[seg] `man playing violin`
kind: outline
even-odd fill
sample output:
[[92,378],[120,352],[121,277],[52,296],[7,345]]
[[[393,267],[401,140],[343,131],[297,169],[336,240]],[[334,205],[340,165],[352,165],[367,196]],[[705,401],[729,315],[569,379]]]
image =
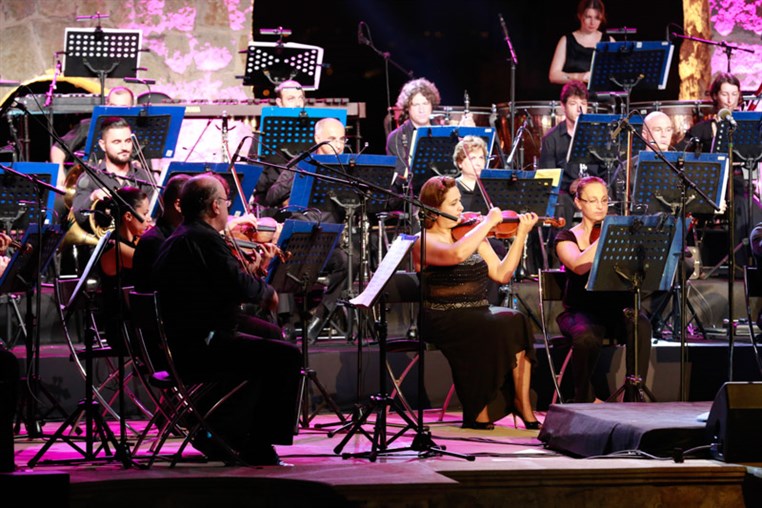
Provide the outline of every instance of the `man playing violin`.
[[[180,207],[180,195],[182,187],[192,176],[185,174],[175,174],[167,181],[163,193],[160,197],[162,204],[162,212],[157,220],[156,225],[141,236],[134,253],[132,278],[136,290],[140,292],[149,292],[155,289],[152,278],[152,267],[164,242],[177,228],[182,223],[183,219]],[[282,338],[281,328],[268,320],[255,317],[261,311],[257,305],[247,305],[239,315],[239,329],[248,334],[264,338],[275,339]],[[256,228],[260,225],[255,217],[247,214],[241,217],[229,218],[226,230],[233,230],[242,225]],[[223,178],[215,176],[223,185],[227,193],[227,183]]]
[[[292,445],[302,361],[298,348],[284,341],[263,339],[243,333],[238,327],[241,304],[253,303],[269,310],[276,310],[278,302],[277,292],[263,280],[244,270],[220,234],[228,223],[229,198],[224,185],[214,176],[202,174],[191,178],[183,185],[179,200],[183,221],[162,246],[153,268],[153,279],[160,298],[162,316],[179,371],[187,381],[225,380],[236,383],[242,380],[250,381],[241,395],[223,404],[212,423],[231,445],[240,452],[243,459],[252,464],[281,464],[272,444]],[[214,454],[209,442],[199,437],[192,445],[207,454]]]

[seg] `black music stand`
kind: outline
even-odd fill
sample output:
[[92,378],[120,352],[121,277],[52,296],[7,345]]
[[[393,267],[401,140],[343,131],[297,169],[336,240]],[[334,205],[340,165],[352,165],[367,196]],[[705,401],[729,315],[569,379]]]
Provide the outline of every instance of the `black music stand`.
[[[69,463],[81,461],[92,461],[100,459],[109,461],[119,458],[117,455],[120,448],[118,440],[101,413],[99,404],[93,399],[93,350],[92,345],[93,337],[87,336],[85,340],[85,398],[79,402],[76,410],[61,424],[53,435],[28,463],[28,467],[34,467],[40,460],[51,446],[60,440],[71,446],[74,450],[81,454],[82,458],[50,461],[44,463]],[[90,274],[98,262],[111,236],[111,231],[107,231],[95,247],[79,281],[68,300],[66,318],[68,318],[82,296]],[[86,427],[84,449],[66,432],[67,428],[74,428],[81,419],[84,414]],[[98,447],[94,447],[94,435],[98,436],[100,443]],[[91,296],[85,295],[87,301],[89,306]],[[106,455],[102,457],[97,456],[102,450]]]
[[312,107],[298,108],[273,107],[263,107],[260,122],[261,135],[259,136],[257,150],[258,157],[264,160],[270,160],[284,156],[288,159],[292,158],[298,154],[306,151],[314,144],[315,124],[323,118],[334,118],[346,125],[347,110],[337,108],[316,108]]
[[[386,387],[386,373],[383,367],[387,362],[387,347],[386,296],[384,292],[387,285],[394,275],[396,270],[418,237],[404,234],[396,238],[363,292],[349,302],[353,307],[367,311],[379,303],[379,320],[377,324],[379,351],[379,392],[370,397],[370,402],[361,412],[357,420],[353,422],[346,435],[334,449],[335,454],[341,454],[343,458],[367,458],[374,463],[379,454],[387,454],[402,450],[409,450],[410,448],[395,450],[389,450],[387,446],[410,429],[416,429],[417,424],[408,414],[399,399],[389,397]],[[357,432],[362,432],[362,427],[374,411],[376,415],[371,451],[359,453],[342,453],[343,448]],[[398,414],[404,421],[406,425],[387,441],[387,413],[391,410]]]
[[102,159],[104,154],[99,145],[101,127],[105,119],[114,117],[123,118],[129,125],[139,144],[142,149],[144,157],[148,160],[174,157],[177,141],[184,116],[185,108],[181,106],[167,106],[145,105],[132,107],[110,106],[96,106],[93,110],[88,137],[85,148],[85,159],[94,153],[97,159]]
[[282,251],[290,253],[288,260],[284,261],[275,256],[268,268],[267,282],[280,293],[292,293],[300,307],[300,318],[302,329],[302,344],[303,366],[301,372],[299,403],[295,432],[298,433],[300,425],[307,429],[317,412],[309,414],[310,409],[308,383],[313,383],[323,397],[324,401],[344,424],[346,419],[323,385],[318,379],[316,372],[309,367],[307,326],[310,307],[319,303],[319,298],[315,298],[315,293],[323,290],[315,287],[319,275],[337,244],[343,228],[343,224],[323,224],[293,220],[286,220],[279,237],[278,244]]
[[[700,154],[698,157],[691,153],[687,154],[680,152],[663,152],[662,156],[675,166],[680,167],[686,176],[700,188],[713,200],[712,205],[694,191],[686,190],[686,199],[685,210],[681,210],[681,204],[683,181],[655,152],[644,151],[639,154],[633,186],[632,208],[650,214],[664,212],[685,217],[689,214],[713,214],[724,200],[727,187],[729,161],[725,154]],[[653,311],[652,316],[660,316],[671,300],[673,304],[670,318],[674,339],[674,331],[682,325],[678,324],[682,300],[682,281],[671,287],[669,297],[663,299]],[[702,336],[707,336],[704,327],[690,301],[686,298],[684,303],[693,316],[683,325],[687,327],[694,319]],[[680,242],[685,250],[685,238]]]
[[655,402],[655,397],[644,384],[639,374],[638,357],[638,325],[641,308],[641,291],[665,291],[669,289],[674,279],[679,258],[680,240],[685,223],[665,214],[647,216],[607,216],[603,223],[599,243],[586,288],[591,291],[632,291],[634,303],[632,348],[627,347],[628,367],[632,364],[633,370],[626,373],[625,382],[608,400],[615,400],[622,394],[622,400],[631,402],[635,401],[646,402],[646,397]]
[[[20,248],[16,249],[0,279],[0,295],[26,293],[26,319],[27,323],[26,352],[27,368],[30,380],[29,384],[41,392],[51,404],[51,408],[42,418],[57,410],[64,418],[69,416],[61,405],[39,381],[39,370],[36,363],[39,358],[39,346],[32,339],[32,328],[39,317],[34,317],[32,305],[32,294],[39,276],[46,271],[65,235],[58,225],[44,226],[42,234],[38,234],[38,223],[33,223],[29,225],[19,243]],[[18,424],[23,420],[27,429],[36,429],[35,404],[29,399],[37,395],[25,390],[20,399],[18,414]],[[36,430],[29,430],[30,437],[35,437]],[[38,248],[40,243],[42,237],[42,249]],[[32,364],[35,368],[29,369]]]
[[[6,231],[23,231],[31,224],[40,224],[40,208],[38,204],[37,185],[30,179],[19,177],[10,172],[0,175],[0,220]],[[9,166],[13,171],[31,176],[35,179],[50,185],[56,185],[60,165],[52,163],[28,162],[15,162]],[[42,222],[52,224],[53,221],[55,194],[43,188],[42,203],[45,214]]]
[[629,108],[631,90],[636,86],[650,90],[662,90],[666,88],[674,47],[669,41],[654,41],[610,42],[604,41],[598,43],[593,54],[591,65],[589,87],[590,91],[608,91],[612,89],[612,84],[617,86],[626,92],[625,98],[626,112]]
[[65,28],[65,46],[64,73],[66,77],[97,77],[100,83],[101,97],[101,104],[104,100],[105,78],[112,78],[136,77],[140,62],[140,58],[142,34],[142,30],[108,29],[102,29],[99,24],[95,29]]
[[433,126],[417,128],[414,132],[411,148],[411,162],[410,167],[412,172],[413,192],[417,195],[424,183],[430,178],[437,175],[456,176],[459,171],[453,160],[453,154],[456,144],[465,136],[472,135],[483,139],[490,152],[494,144],[495,130],[487,127]]
[[621,132],[617,138],[613,140],[611,134],[612,126],[622,118],[618,115],[606,114],[582,114],[577,119],[567,155],[567,163],[601,164],[605,170],[607,183],[612,184],[613,174],[624,152],[621,148],[626,142],[626,132]]
[[238,53],[246,53],[245,75],[241,77],[245,86],[258,86],[266,88],[288,80],[296,80],[304,90],[318,90],[320,81],[324,49],[318,46],[295,43],[251,41],[246,50]]

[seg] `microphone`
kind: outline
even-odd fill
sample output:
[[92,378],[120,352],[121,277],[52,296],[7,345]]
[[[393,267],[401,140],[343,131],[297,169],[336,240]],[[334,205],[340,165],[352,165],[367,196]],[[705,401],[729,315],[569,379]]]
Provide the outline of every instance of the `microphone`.
[[526,116],[526,120],[527,124],[530,129],[534,129],[534,123],[532,115],[531,115],[527,109],[523,109],[523,111]]
[[354,167],[356,164],[356,159],[368,148],[369,144],[368,142],[365,142],[362,148],[358,153],[354,155],[349,159],[349,163],[350,167]]
[[694,149],[694,154],[695,158],[699,158],[702,152],[702,144],[700,138],[696,137],[692,137],[689,141],[689,144],[692,144]]
[[227,134],[229,130],[228,127],[228,115],[226,110],[223,110],[222,115],[222,121],[221,130],[222,134]]
[[364,45],[368,43],[368,39],[365,36],[363,32],[363,27],[365,26],[365,22],[361,20],[358,24],[357,33],[357,40],[359,45]]
[[499,13],[498,16],[502,31],[506,39],[510,38],[509,37],[507,26],[503,17],[501,13]]
[[732,113],[729,109],[723,108],[717,114],[718,118],[722,121],[728,121],[733,129],[736,129],[738,125],[735,119],[733,118]]
[[316,144],[312,146],[307,150],[289,160],[285,167],[288,169],[290,169],[297,164],[308,157],[316,150],[322,146],[331,143],[327,140]]

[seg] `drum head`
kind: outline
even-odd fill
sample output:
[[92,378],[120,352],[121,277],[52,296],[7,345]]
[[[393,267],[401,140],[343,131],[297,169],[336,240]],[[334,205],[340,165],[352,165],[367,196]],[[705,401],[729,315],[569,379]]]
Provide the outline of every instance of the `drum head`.
[[668,115],[672,120],[674,128],[674,132],[672,144],[675,145],[682,141],[686,133],[692,126],[701,121],[712,117],[713,111],[713,105],[711,101],[656,101],[654,102],[635,102],[631,104],[631,110],[637,111],[644,117],[648,114],[654,111],[661,111]]

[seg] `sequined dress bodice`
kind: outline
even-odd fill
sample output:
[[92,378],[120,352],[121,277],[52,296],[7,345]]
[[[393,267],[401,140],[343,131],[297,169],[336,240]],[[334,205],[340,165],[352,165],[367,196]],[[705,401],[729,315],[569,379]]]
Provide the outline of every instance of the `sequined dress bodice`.
[[476,252],[463,262],[453,266],[428,266],[424,297],[426,307],[433,310],[447,310],[461,308],[489,306],[487,298],[488,268],[486,263]]

